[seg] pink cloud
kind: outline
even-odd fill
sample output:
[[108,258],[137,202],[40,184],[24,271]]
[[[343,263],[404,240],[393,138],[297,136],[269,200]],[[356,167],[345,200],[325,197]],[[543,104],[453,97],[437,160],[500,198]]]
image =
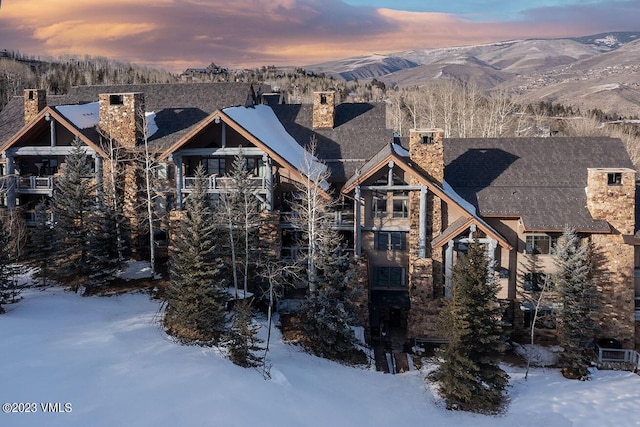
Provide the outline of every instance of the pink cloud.
[[[633,14],[610,13],[594,6],[531,10],[523,22],[479,22],[448,14],[407,12],[349,6],[338,0],[237,0],[233,2],[222,0],[155,0],[151,5],[132,0],[14,0],[3,3],[0,13],[0,48],[16,49],[29,54],[90,54],[163,67],[178,71],[190,66],[206,65],[212,61],[230,67],[268,65],[301,65],[368,53],[386,53],[410,49],[470,44],[517,38],[589,35],[602,31],[630,29]],[[637,2],[620,2],[616,4],[637,9]]]

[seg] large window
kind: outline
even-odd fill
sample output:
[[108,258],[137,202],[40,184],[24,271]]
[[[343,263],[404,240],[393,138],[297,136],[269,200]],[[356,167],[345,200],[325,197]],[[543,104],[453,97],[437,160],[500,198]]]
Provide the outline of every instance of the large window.
[[526,252],[529,254],[552,254],[555,248],[558,239],[558,235],[552,235],[544,233],[532,233],[526,235]]
[[373,191],[372,200],[372,217],[376,218],[377,217],[387,217],[387,191]]
[[226,169],[226,158],[208,158],[203,160],[203,166],[205,167],[207,175],[216,175],[221,176],[225,175]]
[[373,270],[371,286],[374,288],[383,288],[400,289],[406,287],[405,278],[405,269],[401,267],[383,267],[375,266]]
[[393,191],[393,218],[408,218],[409,214],[408,203],[408,191]]
[[376,232],[374,237],[375,243],[375,249],[381,251],[402,251],[406,250],[406,238],[407,234],[406,232],[388,231],[383,231],[379,232]]

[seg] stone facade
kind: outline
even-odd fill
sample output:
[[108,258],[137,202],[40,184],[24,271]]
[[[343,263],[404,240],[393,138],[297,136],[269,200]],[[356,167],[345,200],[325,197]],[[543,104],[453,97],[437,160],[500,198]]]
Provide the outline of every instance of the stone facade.
[[99,127],[106,135],[110,135],[117,143],[126,148],[134,148],[144,137],[144,123],[145,103],[144,94],[140,93],[127,93],[123,94],[101,94],[99,97]]
[[633,234],[635,230],[635,208],[636,172],[629,169],[588,169],[587,206],[594,219],[607,221],[612,229],[612,234],[592,234],[591,239],[595,252],[595,264],[602,309],[600,318],[601,336],[615,338],[621,341],[626,348],[635,348],[634,269],[634,247],[624,242],[624,236]]
[[409,149],[410,157],[416,168],[437,183],[442,184],[444,177],[444,149],[443,142],[444,134],[442,130],[437,129],[417,130],[413,129],[410,131],[409,144]]
[[315,92],[313,95],[313,107],[312,126],[314,129],[321,128],[333,128],[335,123],[335,92],[331,91],[325,92]]
[[26,89],[24,92],[24,120],[25,124],[29,123],[37,114],[45,108],[47,104],[46,97],[46,91],[42,89]]
[[[441,250],[432,250],[431,243],[435,235],[439,234],[443,227],[442,200],[429,191],[426,195],[426,223],[420,225],[421,191],[415,190],[410,192],[409,199],[409,208],[410,230],[408,238],[409,260],[408,282],[411,307],[408,316],[408,336],[413,337],[437,337],[441,335],[438,331],[438,322],[440,311],[442,307],[441,290],[443,283],[443,255]],[[410,134],[409,149],[411,160],[415,167],[438,183],[442,183],[444,178],[443,133],[439,130],[412,130]],[[420,231],[421,227],[426,227],[426,249],[425,258],[421,257],[419,250]],[[419,185],[418,181],[412,178],[408,184],[412,185]]]

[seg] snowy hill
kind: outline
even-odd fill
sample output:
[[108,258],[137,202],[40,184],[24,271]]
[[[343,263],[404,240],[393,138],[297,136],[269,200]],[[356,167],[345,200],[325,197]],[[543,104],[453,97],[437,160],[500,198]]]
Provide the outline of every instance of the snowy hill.
[[[160,304],[143,294],[130,294],[114,297],[82,297],[56,288],[44,291],[32,290],[25,292],[23,301],[7,307],[9,311],[0,317],[0,336],[3,375],[0,402],[36,403],[37,413],[0,413],[0,426],[300,426],[479,426],[496,427],[634,426],[639,420],[640,377],[629,372],[597,371],[590,382],[568,381],[553,369],[535,369],[526,382],[521,369],[507,366],[512,386],[509,391],[511,402],[507,413],[497,418],[445,410],[424,379],[424,373],[415,371],[394,375],[346,367],[305,354],[295,347],[283,344],[277,333],[270,354],[272,380],[266,381],[257,370],[239,368],[221,357],[216,349],[180,345],[172,341],[158,326]],[[59,403],[60,413],[44,412],[40,403]]]

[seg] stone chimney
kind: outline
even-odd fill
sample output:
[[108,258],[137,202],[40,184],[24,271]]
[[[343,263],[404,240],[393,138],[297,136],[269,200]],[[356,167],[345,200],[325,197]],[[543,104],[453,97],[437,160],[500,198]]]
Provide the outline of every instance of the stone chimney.
[[443,144],[444,132],[440,129],[414,129],[410,130],[409,149],[410,158],[414,165],[433,180],[441,185],[444,180],[444,161]]
[[593,218],[597,220],[605,220],[622,235],[633,235],[635,230],[635,205],[636,171],[625,168],[589,168],[587,183],[587,207]]
[[29,123],[36,115],[46,107],[46,91],[42,89],[24,89],[24,120],[25,124]]
[[109,135],[122,146],[132,148],[144,139],[144,127],[145,101],[143,93],[120,93],[118,94],[99,94],[99,127],[105,134]]
[[313,121],[312,126],[314,129],[319,128],[333,128],[335,123],[335,91],[324,91],[322,92],[313,92]]

